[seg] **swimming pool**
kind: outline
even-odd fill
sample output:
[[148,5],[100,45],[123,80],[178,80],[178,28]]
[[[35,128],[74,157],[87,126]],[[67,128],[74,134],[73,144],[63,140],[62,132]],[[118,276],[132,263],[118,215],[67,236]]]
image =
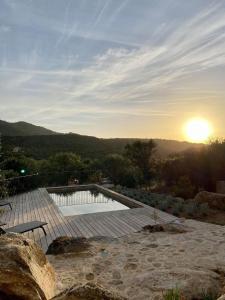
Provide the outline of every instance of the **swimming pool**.
[[129,207],[117,201],[111,197],[102,193],[102,192],[92,189],[94,190],[85,190],[57,192],[50,192],[49,194],[52,199],[64,216],[68,216],[77,215],[87,214],[99,212],[105,212],[110,211],[125,210],[129,209]]

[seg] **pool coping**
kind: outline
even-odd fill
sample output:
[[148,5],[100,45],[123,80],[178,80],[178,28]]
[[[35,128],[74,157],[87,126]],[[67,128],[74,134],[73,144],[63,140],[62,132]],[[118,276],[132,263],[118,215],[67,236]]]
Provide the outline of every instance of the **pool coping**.
[[138,201],[126,196],[119,193],[97,184],[87,184],[85,185],[76,185],[70,186],[50,187],[46,187],[46,189],[49,194],[51,193],[58,192],[62,191],[63,192],[70,190],[71,191],[79,191],[84,190],[95,189],[100,192],[111,197],[116,200],[130,208],[130,209],[139,208],[150,207]]

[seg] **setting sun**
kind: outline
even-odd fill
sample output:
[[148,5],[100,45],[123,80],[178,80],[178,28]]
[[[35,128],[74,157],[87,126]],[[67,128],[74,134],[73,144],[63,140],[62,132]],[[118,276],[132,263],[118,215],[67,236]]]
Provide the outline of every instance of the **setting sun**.
[[189,141],[196,142],[205,142],[210,136],[212,132],[212,128],[210,124],[207,120],[198,118],[196,118],[188,121],[185,126],[185,132],[187,137]]

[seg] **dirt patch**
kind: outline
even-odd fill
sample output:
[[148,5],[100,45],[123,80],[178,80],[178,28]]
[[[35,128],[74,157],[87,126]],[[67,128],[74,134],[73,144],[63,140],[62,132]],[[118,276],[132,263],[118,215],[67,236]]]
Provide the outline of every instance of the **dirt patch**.
[[65,256],[67,255],[49,256],[49,259],[56,269],[57,279],[57,289],[60,291],[71,286],[75,283],[79,283],[84,284],[88,282],[93,282],[101,285],[131,300],[153,300],[162,298],[162,292],[177,286],[183,293],[187,299],[200,299],[202,295],[203,291],[211,291],[214,293],[222,294],[223,283],[221,274],[225,271],[225,261],[224,257],[225,249],[225,227],[199,222],[191,220],[187,220],[184,225],[193,230],[184,233],[156,232],[140,232],[114,240],[107,240],[101,239],[91,242],[92,248],[92,255],[84,258],[75,255]]

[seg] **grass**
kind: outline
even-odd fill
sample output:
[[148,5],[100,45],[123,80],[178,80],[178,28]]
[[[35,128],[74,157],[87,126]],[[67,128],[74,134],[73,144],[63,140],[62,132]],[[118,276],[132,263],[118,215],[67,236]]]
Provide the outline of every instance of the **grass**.
[[[180,290],[176,287],[176,288],[171,289],[163,293],[163,299],[166,300],[181,300],[185,299],[185,298],[181,296],[181,294]],[[216,293],[203,291],[202,296],[198,299],[205,300],[214,300],[218,299],[218,295]]]
[[163,299],[166,300],[180,300],[181,298],[180,292],[178,288],[175,288],[171,289],[167,291],[163,294]]
[[219,296],[215,293],[211,292],[203,292],[202,296],[202,300],[214,300],[218,299]]

